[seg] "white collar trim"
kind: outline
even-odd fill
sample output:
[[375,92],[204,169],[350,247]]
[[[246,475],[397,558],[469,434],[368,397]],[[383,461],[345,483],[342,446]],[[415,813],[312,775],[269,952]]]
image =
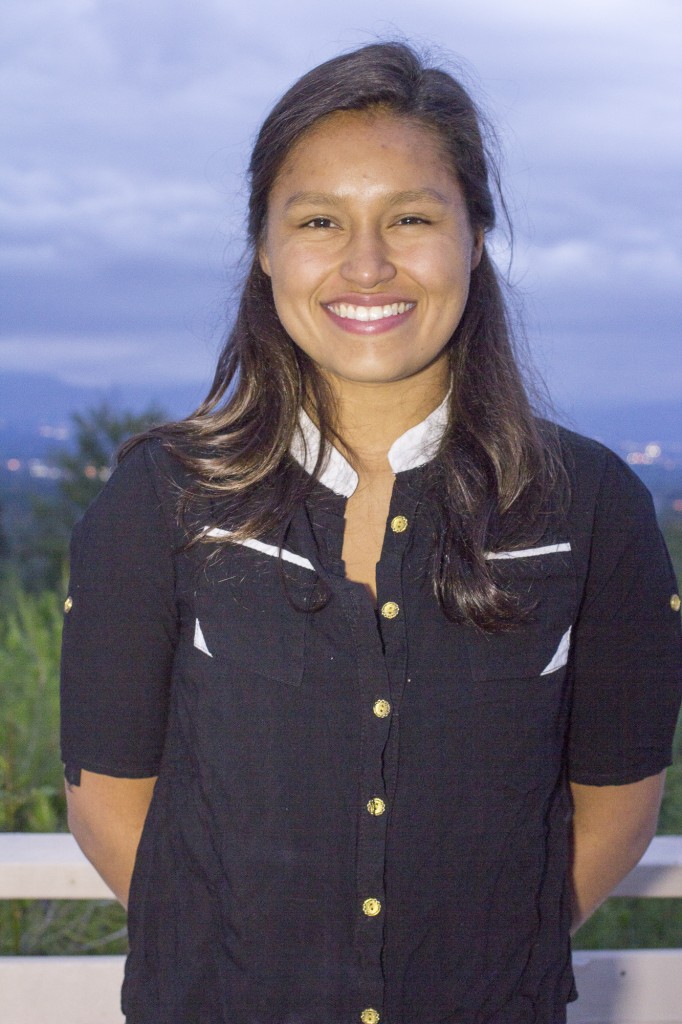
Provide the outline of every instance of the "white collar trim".
[[[349,498],[358,486],[358,475],[345,458],[334,446],[328,444],[320,476],[320,482],[334,492]],[[315,468],[321,441],[320,431],[302,407],[299,411],[298,429],[294,435],[290,448],[290,454],[311,476]]]
[[[394,473],[404,472],[425,464],[434,458],[444,434],[448,419],[449,392],[439,406],[422,421],[398,437],[389,450],[388,459]],[[320,477],[320,482],[335,493],[349,498],[356,490],[359,476],[346,459],[333,445],[329,444]],[[317,459],[321,438],[320,431],[302,408],[299,412],[299,424],[290,447],[290,455],[312,476]]]
[[403,472],[425,464],[435,457],[447,426],[448,418],[448,404],[450,395],[449,391],[442,403],[422,421],[397,438],[389,450],[388,459],[394,473]]

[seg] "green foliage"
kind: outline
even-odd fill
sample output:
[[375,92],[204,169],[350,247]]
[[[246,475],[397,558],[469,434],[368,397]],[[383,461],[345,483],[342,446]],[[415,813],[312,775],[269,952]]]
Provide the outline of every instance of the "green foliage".
[[[66,813],[58,729],[59,661],[62,618],[62,596],[52,590],[32,595],[15,579],[5,580],[0,591],[0,819],[0,831],[49,832],[66,830]],[[127,943],[124,910],[109,901],[46,901],[16,900],[0,902],[0,955],[103,953],[125,952]]]
[[75,429],[75,450],[61,452],[54,458],[54,464],[63,471],[64,475],[59,484],[59,495],[73,523],[81,515],[96,496],[110,473],[116,452],[125,440],[148,429],[153,424],[165,420],[164,414],[158,407],[151,407],[139,414],[125,413],[116,413],[105,403],[82,414],[73,414],[72,419]]
[[9,540],[4,525],[4,510],[1,502],[0,504],[0,564],[8,558],[10,550]]
[[573,944],[574,949],[615,949],[670,948],[679,947],[682,934],[682,900],[649,898],[643,899],[612,897],[586,922],[576,934]]
[[47,591],[39,595],[30,595],[18,584],[4,584],[5,605],[0,616],[0,687],[2,694],[0,709],[0,831],[51,831],[65,828],[65,811],[58,743],[58,682],[62,616],[61,601],[56,593]]
[[118,904],[101,900],[82,901],[60,900],[15,900],[0,902],[0,955],[53,955],[118,954],[127,952],[126,911]]

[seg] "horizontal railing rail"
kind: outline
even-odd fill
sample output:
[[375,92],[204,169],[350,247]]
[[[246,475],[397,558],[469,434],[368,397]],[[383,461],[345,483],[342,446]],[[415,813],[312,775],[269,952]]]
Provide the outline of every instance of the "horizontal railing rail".
[[[0,1021],[4,1024],[56,1024],[66,1019],[71,1024],[125,1024],[118,1005],[124,960],[123,956],[0,956]],[[573,959],[580,999],[569,1007],[569,1024],[682,1024],[682,948],[659,950],[576,951]],[[0,833],[0,899],[68,900],[113,899],[112,893],[85,858],[69,834]],[[682,898],[682,836],[657,836],[638,865],[620,884],[613,895],[633,897]]]

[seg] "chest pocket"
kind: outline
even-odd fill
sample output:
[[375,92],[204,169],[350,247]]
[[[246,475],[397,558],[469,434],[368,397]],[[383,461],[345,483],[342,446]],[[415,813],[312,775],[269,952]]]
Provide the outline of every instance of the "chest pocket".
[[499,584],[518,598],[520,606],[528,610],[526,619],[511,631],[487,634],[470,630],[467,641],[472,678],[476,681],[546,677],[548,682],[565,667],[569,659],[573,626],[578,604],[578,583],[568,542],[490,556],[494,561],[493,571]]
[[305,663],[305,639],[309,609],[319,579],[312,565],[298,555],[292,560],[286,551],[280,561],[277,549],[257,542],[246,545],[228,544],[220,551],[214,563],[207,566],[195,594],[196,616],[193,633],[194,656],[210,660],[212,671],[220,671],[222,666],[240,678],[250,673],[295,686],[301,685]]

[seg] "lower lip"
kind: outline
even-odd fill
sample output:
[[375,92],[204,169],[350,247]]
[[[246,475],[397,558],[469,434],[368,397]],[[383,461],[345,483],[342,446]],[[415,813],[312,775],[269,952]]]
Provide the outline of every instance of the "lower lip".
[[405,323],[417,306],[413,305],[402,313],[376,320],[364,321],[341,317],[327,306],[322,307],[334,324],[347,332],[362,335],[377,335],[388,331]]

